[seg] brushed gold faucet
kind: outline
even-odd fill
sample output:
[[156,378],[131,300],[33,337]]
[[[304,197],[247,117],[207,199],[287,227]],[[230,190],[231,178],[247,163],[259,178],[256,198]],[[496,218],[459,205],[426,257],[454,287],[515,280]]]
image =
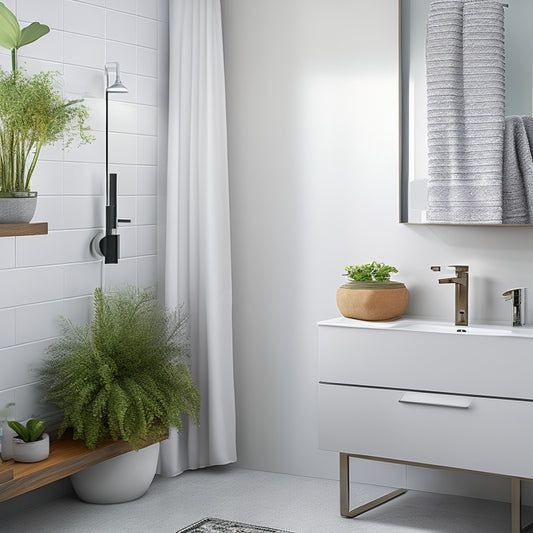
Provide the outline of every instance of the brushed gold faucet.
[[[455,268],[455,277],[445,278],[438,279],[439,284],[449,284],[453,283],[455,286],[455,325],[460,326],[468,326],[468,271],[469,267],[465,265],[450,265],[450,267]],[[436,271],[440,271],[440,267],[432,266],[431,270]]]

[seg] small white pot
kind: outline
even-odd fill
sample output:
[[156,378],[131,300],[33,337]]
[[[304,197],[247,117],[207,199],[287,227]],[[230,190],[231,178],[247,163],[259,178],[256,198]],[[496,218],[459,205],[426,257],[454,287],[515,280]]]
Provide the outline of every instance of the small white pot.
[[49,436],[47,433],[43,433],[42,437],[38,440],[33,442],[25,442],[18,437],[13,437],[13,457],[16,462],[30,463],[42,461],[49,456]]
[[137,499],[144,495],[148,489],[155,475],[159,454],[159,442],[139,450],[126,453],[89,467],[75,474],[70,477],[74,489],[79,498],[87,503],[106,504],[121,503]]

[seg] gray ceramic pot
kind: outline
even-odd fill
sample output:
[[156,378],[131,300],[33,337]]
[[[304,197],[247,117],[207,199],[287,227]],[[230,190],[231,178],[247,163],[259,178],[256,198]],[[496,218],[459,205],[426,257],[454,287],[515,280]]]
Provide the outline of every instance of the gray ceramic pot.
[[37,192],[31,191],[25,192],[0,192],[0,224],[29,223],[32,219],[36,208],[37,200]]

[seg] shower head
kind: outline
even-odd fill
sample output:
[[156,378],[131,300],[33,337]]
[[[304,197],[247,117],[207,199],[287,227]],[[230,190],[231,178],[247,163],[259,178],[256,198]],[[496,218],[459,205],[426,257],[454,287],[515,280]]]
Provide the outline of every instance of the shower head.
[[[125,87],[120,78],[119,66],[118,62],[110,62],[105,65],[106,81],[106,93],[127,93],[128,91],[127,87]],[[110,75],[111,71],[115,73],[115,79],[113,83],[110,82]]]

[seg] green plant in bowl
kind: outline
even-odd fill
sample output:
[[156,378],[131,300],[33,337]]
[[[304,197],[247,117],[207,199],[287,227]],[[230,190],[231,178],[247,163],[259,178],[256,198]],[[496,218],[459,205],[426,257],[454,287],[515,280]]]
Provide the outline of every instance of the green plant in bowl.
[[409,299],[409,292],[404,283],[390,280],[391,274],[399,272],[396,267],[373,261],[374,262],[353,266],[345,266],[345,274],[349,281],[338,288],[336,296],[337,305],[342,315],[348,318],[370,321],[379,321],[396,319],[404,313],[407,307]]
[[395,267],[374,261],[371,263],[364,264],[353,266],[346,266],[345,269],[347,277],[354,281],[370,281],[383,282],[390,281],[390,274],[399,272]]

